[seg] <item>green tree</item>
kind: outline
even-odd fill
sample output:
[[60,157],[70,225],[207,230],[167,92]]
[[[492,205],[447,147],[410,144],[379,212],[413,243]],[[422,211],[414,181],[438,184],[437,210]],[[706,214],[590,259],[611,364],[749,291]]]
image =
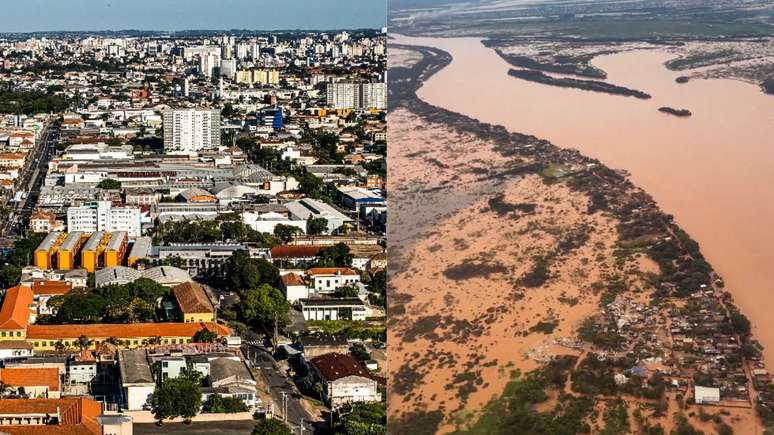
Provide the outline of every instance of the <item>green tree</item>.
[[238,250],[233,253],[231,257],[227,260],[225,267],[226,273],[226,281],[229,288],[238,292],[257,287],[261,284],[275,284],[279,278],[279,270],[271,263],[263,259],[255,259],[251,258],[248,251],[244,250]]
[[109,190],[120,190],[122,186],[121,182],[113,179],[104,179],[97,184],[97,188]]
[[751,331],[751,324],[748,318],[744,314],[737,312],[733,312],[731,315],[731,322],[735,330],[741,335],[748,335]]
[[247,411],[248,409],[242,400],[234,397],[223,397],[218,394],[211,394],[203,405],[203,411],[209,413],[234,413]]
[[336,290],[336,296],[342,298],[349,298],[358,297],[359,292],[357,288],[351,285],[346,285],[348,286],[343,286]]
[[325,234],[328,229],[328,223],[327,219],[323,218],[315,218],[310,215],[307,221],[307,233],[311,235],[316,235]]
[[248,290],[243,293],[242,301],[240,308],[243,319],[256,326],[272,327],[276,319],[279,326],[283,327],[289,323],[288,313],[290,306],[282,292],[278,289],[268,284],[263,284],[256,288]]
[[380,270],[372,275],[367,287],[370,293],[369,299],[372,304],[384,307],[386,306],[387,277],[386,271]]
[[252,435],[292,435],[292,432],[290,428],[280,420],[272,418],[263,418],[257,420]]
[[21,268],[13,264],[7,264],[0,269],[0,281],[3,287],[8,288],[13,286],[19,283],[21,276]]
[[198,376],[186,374],[182,374],[180,377],[165,379],[161,386],[157,387],[154,392],[151,399],[151,409],[155,417],[159,422],[169,418],[182,417],[188,420],[197,414],[201,406],[201,394]]
[[353,357],[360,361],[364,361],[370,359],[370,355],[366,348],[364,344],[356,342],[351,345],[349,350]]
[[196,332],[192,338],[192,341],[196,343],[212,343],[218,338],[217,334],[211,331],[207,327]]
[[350,413],[343,416],[335,429],[335,433],[341,433],[349,435],[383,435],[387,433],[386,428],[387,420],[385,403],[375,403],[355,405]]
[[295,226],[291,225],[279,224],[275,226],[273,235],[278,238],[284,243],[288,243],[292,241],[296,235],[302,232],[301,229]]
[[349,247],[345,244],[340,242],[332,246],[322,248],[318,253],[317,267],[351,267],[353,258]]

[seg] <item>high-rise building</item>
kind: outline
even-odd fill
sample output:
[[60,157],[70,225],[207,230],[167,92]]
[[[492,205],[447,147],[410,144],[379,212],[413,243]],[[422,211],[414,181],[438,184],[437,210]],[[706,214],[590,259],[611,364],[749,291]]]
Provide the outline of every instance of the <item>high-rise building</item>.
[[164,148],[166,153],[173,154],[185,154],[202,150],[220,147],[220,111],[216,109],[175,109],[163,111]]
[[386,109],[386,84],[382,82],[376,83],[337,82],[327,84],[326,90],[327,96],[327,105],[332,108],[337,109],[369,109],[373,108],[381,110]]
[[212,77],[216,68],[220,67],[220,61],[219,57],[210,53],[205,53],[200,56],[199,63],[199,69],[200,73],[207,77]]
[[140,208],[136,207],[113,207],[111,201],[99,201],[92,203],[77,207],[69,207],[67,210],[67,228],[70,233],[79,231],[89,233],[100,231],[126,231],[131,237],[141,236],[141,215]]

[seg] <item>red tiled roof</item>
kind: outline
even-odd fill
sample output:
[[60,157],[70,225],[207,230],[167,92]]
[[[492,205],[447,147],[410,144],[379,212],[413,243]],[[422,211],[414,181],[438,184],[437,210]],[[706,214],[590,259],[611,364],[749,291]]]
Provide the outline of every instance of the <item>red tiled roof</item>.
[[0,329],[23,329],[27,327],[29,320],[30,311],[29,307],[33,300],[33,295],[32,291],[29,287],[22,285],[17,285],[7,290],[0,312]]
[[210,322],[203,322],[199,323],[139,323],[117,324],[82,324],[54,325],[32,324],[27,329],[27,340],[39,340],[76,339],[82,335],[90,339],[106,339],[111,337],[120,338],[151,337],[192,337],[197,332],[206,328],[222,337],[231,333],[230,329],[222,325]]
[[275,259],[290,258],[303,258],[316,257],[322,247],[321,246],[307,245],[282,245],[271,248],[271,257]]
[[4,368],[0,369],[0,381],[14,387],[31,387],[46,386],[52,391],[59,391],[59,372],[57,368],[51,367],[42,368],[34,367],[13,367],[11,368]]
[[306,284],[303,279],[300,275],[291,272],[286,274],[281,277],[282,282],[285,287],[290,286],[301,286]]
[[25,425],[0,425],[0,433],[6,433],[14,435],[31,434],[56,435],[100,435],[102,431],[100,426],[96,419],[102,413],[101,404],[93,399],[85,397],[72,397],[57,399],[6,399],[0,400],[0,414],[6,415],[21,416],[33,414],[47,414],[56,415],[58,411],[61,417],[59,424],[35,426]]
[[63,295],[67,293],[72,290],[72,286],[70,283],[63,281],[58,281],[48,280],[46,281],[37,281],[33,282],[32,287],[32,291],[34,295]]
[[332,381],[349,376],[359,376],[371,379],[370,373],[364,369],[360,363],[352,356],[335,352],[332,352],[312,358],[310,361],[320,372],[323,377],[328,381]]
[[311,276],[318,275],[334,275],[338,273],[342,275],[359,275],[356,271],[350,268],[340,267],[333,267],[331,268],[311,268],[307,270],[307,274]]
[[212,313],[214,308],[203,287],[200,283],[188,282],[175,286],[172,290],[180,308],[183,313]]

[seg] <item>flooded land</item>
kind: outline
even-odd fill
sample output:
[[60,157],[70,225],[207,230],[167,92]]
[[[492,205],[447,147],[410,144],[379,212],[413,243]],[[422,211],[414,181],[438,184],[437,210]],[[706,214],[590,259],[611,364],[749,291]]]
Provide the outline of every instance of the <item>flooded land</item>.
[[[519,49],[486,47],[479,38],[396,38],[390,68],[390,189],[406,198],[391,213],[391,253],[400,259],[390,263],[390,342],[395,343],[390,362],[390,420],[393,433],[619,433],[678,429],[690,425],[709,433],[732,428],[737,433],[762,433],[771,396],[757,338],[766,352],[774,347],[774,322],[765,313],[774,296],[774,273],[767,266],[774,233],[764,225],[774,216],[774,191],[769,168],[774,164],[774,99],[755,85],[741,80],[703,80],[697,72],[665,68],[665,62],[680,56],[673,47],[639,42],[617,44],[606,52],[571,60],[573,71],[515,61],[545,77],[600,81],[651,95],[645,99],[527,80],[509,74]],[[720,407],[694,406],[696,385],[720,390]]]

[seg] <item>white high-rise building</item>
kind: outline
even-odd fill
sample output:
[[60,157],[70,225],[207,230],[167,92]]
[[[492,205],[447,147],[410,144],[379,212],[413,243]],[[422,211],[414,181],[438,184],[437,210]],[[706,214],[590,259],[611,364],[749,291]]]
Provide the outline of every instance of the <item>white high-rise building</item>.
[[360,103],[361,108],[366,109],[374,108],[377,109],[382,110],[386,109],[386,94],[387,90],[386,83],[369,83],[361,84],[359,89]]
[[215,74],[215,69],[220,67],[220,60],[219,56],[214,55],[210,53],[205,53],[200,56],[199,62],[199,69],[200,73],[207,77],[211,77]]
[[328,84],[326,88],[328,106],[335,109],[368,109],[375,108],[381,110],[386,109],[386,84],[381,82],[379,83],[365,83],[340,82]]
[[220,111],[216,109],[176,109],[163,111],[164,149],[167,154],[187,154],[205,149],[211,149],[219,147],[221,143],[220,130]]
[[357,108],[356,103],[356,98],[358,87],[358,83],[346,82],[338,82],[336,83],[330,83],[326,85],[327,104],[330,108],[337,109],[353,109]]
[[107,231],[126,231],[130,237],[141,236],[141,212],[139,207],[113,207],[111,201],[97,201],[97,202],[78,207],[69,207],[67,210],[67,228],[69,232],[81,231],[84,232]]

